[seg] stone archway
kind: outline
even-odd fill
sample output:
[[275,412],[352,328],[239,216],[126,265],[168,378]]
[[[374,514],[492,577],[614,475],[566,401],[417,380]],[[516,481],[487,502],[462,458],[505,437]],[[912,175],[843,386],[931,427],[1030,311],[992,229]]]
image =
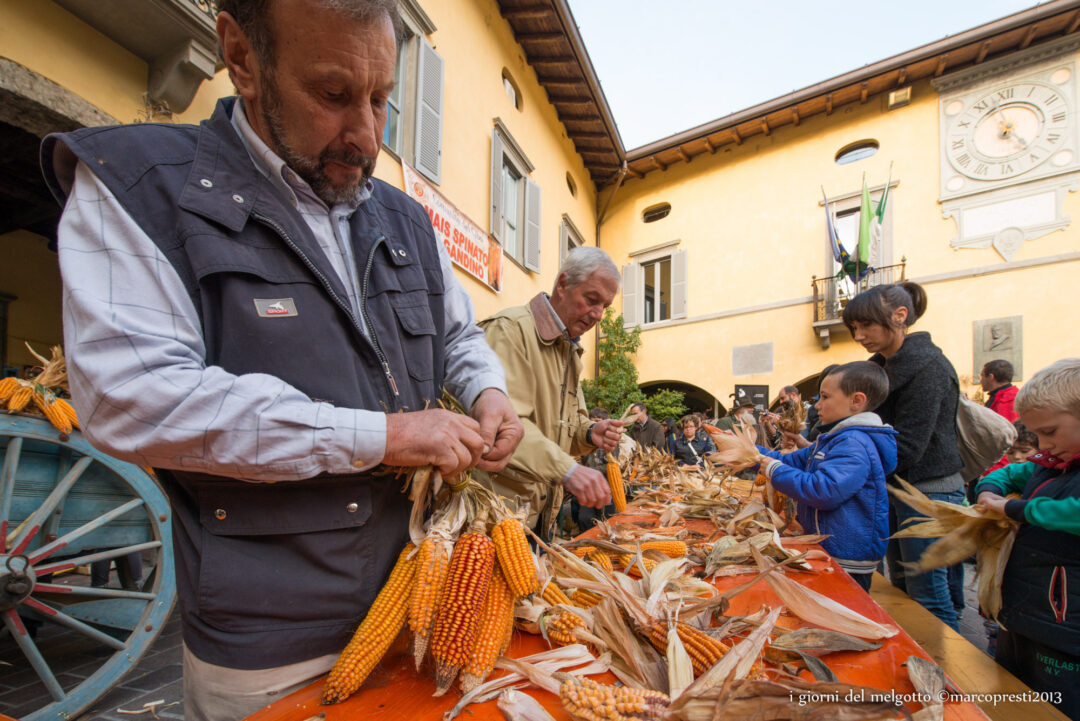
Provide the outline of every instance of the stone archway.
[[62,342],[61,321],[61,282],[56,256],[56,229],[61,210],[42,178],[39,161],[39,143],[48,133],[70,131],[82,127],[113,124],[118,122],[85,100],[35,72],[8,59],[0,57],[0,334],[0,366],[3,373],[19,372],[35,362],[22,343],[33,339],[40,350]]
[[684,393],[684,404],[693,412],[700,412],[710,417],[722,416],[727,413],[724,405],[713,395],[704,389],[686,382],[670,380],[659,380],[639,384],[640,390],[648,396],[662,389],[668,389]]

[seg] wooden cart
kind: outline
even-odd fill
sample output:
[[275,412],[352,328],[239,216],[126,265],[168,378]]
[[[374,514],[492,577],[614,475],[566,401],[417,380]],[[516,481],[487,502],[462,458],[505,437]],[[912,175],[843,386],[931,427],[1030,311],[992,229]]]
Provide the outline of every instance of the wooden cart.
[[[27,687],[40,687],[41,706],[23,719],[27,721],[74,718],[115,685],[138,663],[166,622],[176,597],[169,506],[164,494],[150,473],[94,449],[78,431],[63,435],[42,418],[0,414],[0,618],[0,661],[6,662],[5,674],[28,669]],[[89,578],[71,572],[78,566],[116,560],[122,583],[99,588],[91,587]],[[89,648],[88,657],[97,659],[76,676],[58,672],[58,665],[67,663],[73,647]],[[123,573],[128,554],[141,554],[145,575],[140,580]],[[57,637],[63,628],[63,644],[39,640]]]

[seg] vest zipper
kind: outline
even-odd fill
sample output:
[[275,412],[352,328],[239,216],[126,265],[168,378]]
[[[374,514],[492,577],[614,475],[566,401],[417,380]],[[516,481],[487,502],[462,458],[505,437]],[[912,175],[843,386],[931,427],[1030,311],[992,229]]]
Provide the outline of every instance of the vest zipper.
[[379,236],[369,254],[361,291],[360,308],[370,333],[370,338],[363,332],[363,328],[351,309],[350,305],[335,292],[329,280],[293,241],[284,228],[273,219],[253,212],[251,217],[274,230],[291,250],[296,254],[321,283],[324,289],[349,318],[354,327],[372,348],[385,374],[388,389],[395,399],[399,396],[398,388],[392,375],[385,355],[378,345],[374,329],[366,312],[366,296],[367,282],[374,256],[373,251],[386,237]]
[[379,235],[374,242],[369,250],[361,283],[360,311],[370,335],[370,341],[378,359],[381,364],[391,391],[395,398],[399,396],[398,389],[387,359],[378,342],[375,328],[371,321],[366,305],[368,285],[373,264],[376,250],[386,239],[384,235]]

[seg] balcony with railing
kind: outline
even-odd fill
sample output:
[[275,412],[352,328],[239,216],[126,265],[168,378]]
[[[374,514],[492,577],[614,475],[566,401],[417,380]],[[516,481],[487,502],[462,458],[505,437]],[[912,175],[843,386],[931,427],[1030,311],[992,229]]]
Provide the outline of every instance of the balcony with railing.
[[878,285],[900,282],[905,279],[906,258],[902,258],[900,263],[873,269],[857,282],[845,276],[837,276],[822,278],[813,275],[812,281],[813,329],[818,335],[822,348],[827,349],[830,344],[830,334],[832,330],[843,328],[842,312],[848,301],[860,292]]
[[202,81],[212,78],[218,68],[215,0],[53,0],[60,6],[146,62],[148,66],[147,102],[155,108],[171,112],[181,112],[188,107]]

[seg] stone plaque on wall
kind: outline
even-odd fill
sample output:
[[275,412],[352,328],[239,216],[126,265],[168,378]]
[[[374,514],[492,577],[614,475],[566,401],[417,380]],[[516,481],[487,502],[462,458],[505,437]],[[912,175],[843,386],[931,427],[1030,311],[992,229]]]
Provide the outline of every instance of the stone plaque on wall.
[[732,371],[735,376],[769,373],[773,372],[773,342],[734,347],[732,351]]
[[972,378],[977,382],[983,367],[988,361],[1001,359],[1010,362],[1014,369],[1014,381],[1022,380],[1022,315],[1001,318],[973,321],[973,333],[974,367]]

